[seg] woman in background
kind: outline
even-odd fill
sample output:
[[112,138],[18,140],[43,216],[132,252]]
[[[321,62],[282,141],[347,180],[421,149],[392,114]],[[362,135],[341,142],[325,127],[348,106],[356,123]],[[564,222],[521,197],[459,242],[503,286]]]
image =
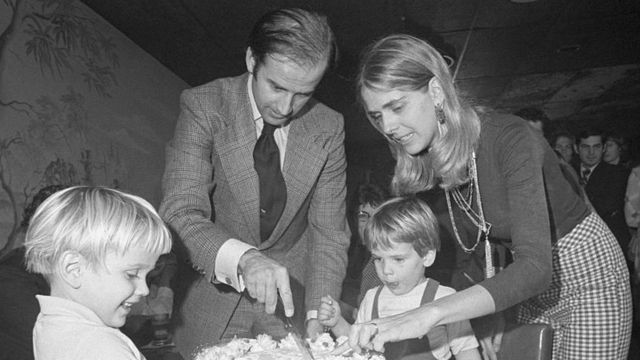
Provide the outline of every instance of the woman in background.
[[604,145],[603,160],[608,163],[614,165],[618,165],[623,166],[629,168],[629,163],[627,157],[627,144],[624,138],[620,136],[613,134],[607,134],[604,139]]

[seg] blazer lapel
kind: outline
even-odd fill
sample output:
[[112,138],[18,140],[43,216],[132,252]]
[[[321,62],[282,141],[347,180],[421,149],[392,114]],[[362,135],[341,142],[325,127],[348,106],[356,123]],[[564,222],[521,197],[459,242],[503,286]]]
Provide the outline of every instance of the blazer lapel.
[[236,101],[234,105],[229,107],[231,113],[222,116],[228,119],[218,138],[215,139],[216,149],[222,165],[222,170],[226,176],[230,190],[236,199],[251,234],[251,239],[241,239],[256,245],[260,245],[259,224],[259,181],[253,165],[253,149],[257,140],[255,125],[252,115],[246,86],[247,80],[246,75],[240,78],[242,82],[237,88],[240,90],[237,95],[230,91],[230,97],[235,96]]
[[299,119],[294,119],[291,124],[287,142],[287,146],[283,170],[283,175],[287,189],[287,202],[282,215],[269,239],[262,244],[261,248],[266,248],[270,246],[279,238],[289,225],[314,186],[328,155],[327,151],[322,146],[321,139],[322,135],[314,124],[321,121],[321,118],[307,116]]

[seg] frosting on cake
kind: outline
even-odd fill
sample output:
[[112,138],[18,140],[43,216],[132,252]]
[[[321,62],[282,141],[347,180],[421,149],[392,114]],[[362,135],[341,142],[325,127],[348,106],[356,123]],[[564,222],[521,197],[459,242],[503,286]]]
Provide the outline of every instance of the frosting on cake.
[[[209,347],[200,350],[194,358],[195,360],[299,360],[303,358],[291,334],[279,341],[273,340],[270,335],[262,334],[255,339],[239,338],[235,338],[227,343]],[[383,356],[378,354],[374,355],[352,353],[347,356],[331,355],[330,352],[336,347],[336,343],[328,333],[324,333],[318,337],[315,341],[306,340],[309,344],[312,352],[316,360],[384,360]],[[347,340],[346,336],[338,339],[337,343],[341,343]]]

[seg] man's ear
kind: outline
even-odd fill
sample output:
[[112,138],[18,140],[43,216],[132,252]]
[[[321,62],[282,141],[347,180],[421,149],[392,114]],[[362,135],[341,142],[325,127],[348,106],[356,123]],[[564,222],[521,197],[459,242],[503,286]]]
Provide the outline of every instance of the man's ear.
[[430,79],[429,84],[428,92],[434,104],[442,104],[444,100],[444,92],[441,83],[438,78],[437,79],[435,76]]
[[65,251],[62,256],[58,266],[58,272],[63,281],[71,287],[77,290],[81,285],[82,281],[82,277],[85,271],[86,259],[81,254],[76,251]]
[[424,257],[423,258],[423,264],[425,267],[429,267],[434,263],[436,256],[436,251],[434,250],[428,250]]
[[245,58],[248,73],[254,74],[253,73],[255,69],[256,61],[251,48],[247,47]]

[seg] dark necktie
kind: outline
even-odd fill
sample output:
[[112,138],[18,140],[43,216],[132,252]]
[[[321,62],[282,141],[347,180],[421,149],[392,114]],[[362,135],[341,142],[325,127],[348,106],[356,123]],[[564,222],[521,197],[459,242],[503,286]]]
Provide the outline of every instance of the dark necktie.
[[585,186],[587,183],[592,169],[586,168],[582,170],[581,185]]
[[271,234],[285,207],[287,194],[284,180],[281,172],[279,150],[275,141],[274,136],[275,126],[264,122],[264,126],[261,134],[256,143],[253,154],[254,160],[254,166],[259,178],[260,210],[260,233],[262,241],[265,241]]

